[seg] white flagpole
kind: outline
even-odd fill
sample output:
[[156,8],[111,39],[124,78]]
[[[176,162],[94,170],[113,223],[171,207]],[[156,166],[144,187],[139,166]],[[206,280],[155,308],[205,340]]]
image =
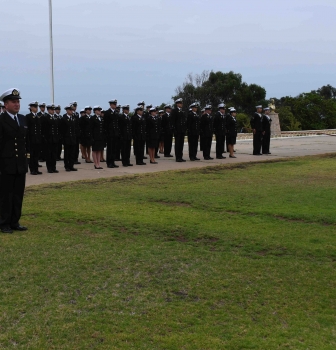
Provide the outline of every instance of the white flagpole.
[[49,0],[49,23],[50,43],[50,68],[51,88],[51,103],[54,104],[54,72],[53,53],[53,38],[52,27],[53,29],[52,22],[52,0]]

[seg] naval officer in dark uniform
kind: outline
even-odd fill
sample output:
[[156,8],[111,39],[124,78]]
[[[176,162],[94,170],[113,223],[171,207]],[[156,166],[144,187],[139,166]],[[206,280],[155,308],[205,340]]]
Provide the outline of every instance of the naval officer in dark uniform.
[[186,113],[182,110],[183,105],[183,101],[181,97],[175,101],[175,107],[172,112],[172,118],[174,126],[175,146],[175,152],[176,162],[186,162],[183,158],[184,139],[187,129],[187,117]]
[[262,154],[271,154],[270,151],[271,126],[272,120],[270,117],[270,109],[271,108],[268,107],[264,108],[264,113],[262,116],[262,136],[263,134],[262,143]]
[[136,165],[145,165],[147,164],[143,161],[144,155],[144,150],[146,139],[146,121],[143,115],[144,110],[142,105],[138,105],[132,118],[132,122],[133,144],[134,152],[136,159]]
[[208,105],[206,106],[205,107],[205,112],[201,117],[200,126],[200,130],[203,140],[203,154],[204,160],[212,160],[214,159],[210,156],[213,134],[213,118],[211,114],[212,109],[212,105]]
[[214,131],[216,138],[216,159],[224,159],[226,158],[223,154],[225,150],[225,136],[226,132],[225,119],[225,104],[221,102],[218,106],[218,112],[215,114],[214,119]]
[[118,168],[119,166],[115,164],[115,160],[120,157],[120,139],[119,116],[119,112],[117,108],[117,99],[109,100],[110,108],[104,112],[104,127],[106,135],[106,162],[108,168]]
[[262,137],[262,107],[263,106],[260,105],[256,106],[256,111],[253,115],[250,122],[251,126],[253,130],[253,155],[257,155],[257,156],[261,155]]
[[76,130],[77,130],[76,126],[76,122],[72,116],[73,112],[72,104],[65,107],[66,112],[60,121],[59,127],[61,135],[63,139],[64,147],[64,166],[66,171],[78,171],[74,166],[76,159],[76,151],[77,141]]
[[27,164],[30,156],[29,147],[29,139],[27,135],[26,117],[18,113],[20,109],[20,93],[18,89],[10,89],[3,93],[0,98],[4,103],[6,107],[6,111],[0,115],[0,170],[1,174],[0,187],[0,228],[3,233],[12,233],[13,230],[24,231],[28,229],[20,225],[19,221],[21,216],[23,198],[24,194],[26,175],[28,169]]
[[124,167],[133,166],[130,162],[131,147],[132,137],[132,123],[131,118],[129,115],[129,109],[130,109],[129,105],[125,105],[121,108],[123,109],[123,113],[119,115],[120,134],[121,148],[122,160],[122,164]]
[[[30,113],[26,115],[26,123],[28,128],[28,132],[27,137],[29,138],[30,150],[30,159],[29,166],[31,175],[39,175],[43,173],[38,170],[39,166],[38,161],[41,154],[42,148],[42,135],[41,118],[46,114],[41,112],[37,113],[38,102],[31,102],[29,105]],[[40,104],[40,108],[45,108],[44,104]]]
[[194,103],[189,106],[190,110],[188,114],[187,124],[188,130],[188,135],[189,153],[189,157],[191,161],[196,161],[201,159],[197,158],[198,141],[200,133],[200,117],[198,113],[197,112],[198,107],[199,107],[198,103]]
[[[61,135],[59,135],[59,141],[57,149],[57,161],[63,160],[61,156],[62,155],[63,145],[63,141]],[[54,116],[56,116],[59,122],[61,118],[62,120],[61,110],[61,106],[59,105],[58,104],[55,108],[55,112]]]
[[173,137],[174,129],[173,121],[171,115],[172,108],[171,105],[166,105],[164,108],[165,112],[162,117],[162,129],[164,137],[164,157],[173,157],[173,155],[171,155],[172,145],[172,141]]
[[58,152],[59,136],[59,120],[55,113],[55,106],[52,104],[46,106],[47,112],[41,118],[42,133],[45,150],[46,160],[46,164],[48,173],[56,173],[60,172],[56,169],[57,154]]

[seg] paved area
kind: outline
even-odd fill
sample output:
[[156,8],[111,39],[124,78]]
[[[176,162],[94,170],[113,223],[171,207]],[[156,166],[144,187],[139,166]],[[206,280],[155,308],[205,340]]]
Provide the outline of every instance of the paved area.
[[[133,167],[123,167],[120,162],[115,162],[121,167],[112,169],[106,168],[106,163],[100,163],[104,170],[95,170],[93,164],[89,164],[83,163],[75,166],[79,170],[76,172],[65,172],[63,161],[59,161],[57,165],[58,174],[48,174],[44,163],[40,164],[44,166],[40,170],[44,174],[35,176],[27,173],[27,186],[43,184],[85,180],[146,173],[151,173],[170,170],[189,169],[225,164],[257,161],[299,156],[323,154],[336,152],[336,136],[312,136],[308,137],[280,138],[271,140],[271,155],[255,156],[252,155],[252,140],[239,140],[235,146],[237,159],[229,158],[221,160],[216,159],[207,161],[203,160],[202,152],[198,151],[198,156],[202,160],[193,162],[189,161],[188,154],[188,145],[185,143],[184,152],[184,159],[188,160],[184,163],[179,163],[175,162],[175,158],[164,158],[162,154],[160,159],[157,159],[158,164],[149,164],[149,160],[144,160],[148,164],[144,166],[139,166],[135,165],[135,159],[131,155],[131,161],[134,165]],[[213,142],[211,156],[215,158],[215,142]]]

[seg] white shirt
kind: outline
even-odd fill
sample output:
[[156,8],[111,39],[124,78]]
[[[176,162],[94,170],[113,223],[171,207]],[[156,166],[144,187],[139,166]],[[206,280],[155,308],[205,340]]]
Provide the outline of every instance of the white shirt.
[[14,117],[15,118],[16,117],[18,125],[20,126],[19,119],[17,116],[18,115],[14,115],[10,113],[7,111],[8,115],[15,121]]

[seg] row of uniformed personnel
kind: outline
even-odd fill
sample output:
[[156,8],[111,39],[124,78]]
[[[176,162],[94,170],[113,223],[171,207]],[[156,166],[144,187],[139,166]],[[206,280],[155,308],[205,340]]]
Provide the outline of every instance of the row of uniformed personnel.
[[[56,172],[56,161],[61,159],[62,144],[64,147],[64,166],[67,171],[75,171],[74,164],[78,164],[79,145],[86,162],[91,163],[90,156],[91,146],[95,168],[100,169],[100,157],[97,152],[102,152],[106,146],[106,161],[109,168],[118,167],[115,162],[121,158],[123,166],[131,166],[130,160],[131,142],[133,142],[137,165],[143,165],[145,144],[150,157],[150,163],[156,164],[155,158],[160,158],[157,154],[159,143],[163,143],[163,152],[165,157],[171,157],[173,135],[175,139],[175,156],[177,162],[184,162],[183,156],[184,138],[188,135],[189,157],[191,161],[199,160],[197,156],[198,144],[200,138],[200,146],[205,160],[211,160],[210,151],[214,134],[216,138],[216,159],[224,159],[225,142],[231,157],[235,158],[234,149],[237,133],[236,110],[231,107],[227,115],[224,102],[218,105],[218,111],[212,116],[212,108],[209,104],[203,109],[201,115],[197,114],[199,106],[196,102],[189,106],[189,113],[183,112],[183,100],[179,99],[175,101],[175,108],[168,104],[158,115],[158,109],[149,105],[145,106],[145,102],[139,102],[133,117],[129,116],[129,106],[117,106],[117,100],[109,100],[110,108],[104,112],[99,105],[92,109],[89,105],[82,110],[79,115],[76,111],[77,103],[73,102],[66,107],[66,114],[60,115],[61,107],[33,102],[28,105],[31,111],[26,117],[31,146],[32,144],[30,167],[31,174],[40,174],[38,161],[43,149],[43,157],[46,161],[48,172]],[[262,152],[269,154],[270,127],[271,121],[268,115],[269,109],[265,109],[265,115],[260,114],[262,106],[257,106],[257,111],[250,121],[254,134],[254,147],[253,154],[260,155],[262,145]],[[40,112],[36,111],[40,106]]]

